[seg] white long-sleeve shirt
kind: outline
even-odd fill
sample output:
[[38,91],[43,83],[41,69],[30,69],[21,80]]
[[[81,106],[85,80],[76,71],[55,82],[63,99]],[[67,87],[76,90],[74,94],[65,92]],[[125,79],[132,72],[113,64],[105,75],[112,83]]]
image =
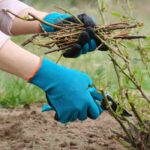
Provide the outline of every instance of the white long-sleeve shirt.
[[16,14],[18,14],[22,11],[31,7],[17,0],[0,0],[0,48],[10,39],[9,35],[13,35],[11,33],[11,29],[13,21],[14,18],[16,18],[12,15],[4,12],[3,9],[6,9],[11,11]]

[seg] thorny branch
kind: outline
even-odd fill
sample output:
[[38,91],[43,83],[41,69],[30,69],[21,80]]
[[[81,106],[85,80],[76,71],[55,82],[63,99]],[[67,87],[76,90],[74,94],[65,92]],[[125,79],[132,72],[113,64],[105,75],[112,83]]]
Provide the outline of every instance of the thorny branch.
[[130,139],[130,144],[131,142],[133,146],[136,147],[136,143],[135,145],[133,138],[131,134],[127,129],[123,123],[119,118],[119,117],[112,109],[110,105],[106,96],[105,97],[105,93],[102,89],[101,92],[104,98],[105,104],[106,102],[107,108],[108,108],[110,113],[120,125],[128,137],[129,141]]
[[121,67],[111,55],[109,55],[114,64],[118,67],[121,72],[134,84],[139,92],[140,92],[144,99],[146,99],[149,104],[150,102],[150,100],[147,96],[143,90],[141,86],[138,82],[135,77],[131,72],[131,71],[130,67],[128,63],[126,63],[129,73],[128,75],[124,70],[124,69],[121,68]]

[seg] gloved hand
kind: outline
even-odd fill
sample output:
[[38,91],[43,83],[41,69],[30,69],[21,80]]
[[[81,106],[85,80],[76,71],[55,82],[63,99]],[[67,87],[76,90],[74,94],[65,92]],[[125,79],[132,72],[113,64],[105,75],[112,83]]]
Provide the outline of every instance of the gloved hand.
[[[85,14],[81,14],[77,16],[82,22],[87,30],[83,31],[79,37],[78,42],[73,45],[72,48],[63,54],[64,57],[73,58],[80,56],[81,54],[85,54],[88,52],[94,51],[100,44],[101,46],[101,41],[99,40],[95,34],[93,29],[96,25],[92,18]],[[52,13],[53,14],[49,14],[44,18],[44,22],[45,21],[52,24],[56,24],[62,26],[60,25],[68,24],[68,21],[75,23],[79,23],[79,21],[74,17],[68,14]],[[53,32],[58,30],[53,27],[49,26],[42,24],[43,29],[48,32]],[[103,51],[107,51],[108,49],[108,47],[107,46],[103,44],[100,48],[99,50]],[[67,19],[67,23],[66,21]]]
[[[84,73],[74,70],[66,68],[62,66],[60,66],[46,59],[43,59],[42,64],[40,68],[36,74],[30,81],[30,82],[44,90],[46,93],[47,100],[50,107],[56,111],[55,119],[63,123],[66,123],[70,121],[75,121],[76,119],[83,120],[87,119],[87,117],[91,118],[92,119],[96,119],[103,111],[103,110],[99,104],[97,104],[94,98],[94,94],[96,90],[92,85],[92,81],[90,77]],[[101,101],[102,97],[96,98]]]
[[87,27],[80,35],[78,39],[78,42],[72,45],[72,47],[64,53],[63,54],[64,57],[69,58],[75,58],[81,55],[82,54],[86,54],[86,53],[94,51],[99,45],[101,47],[97,50],[103,51],[107,51],[108,49],[108,47],[100,41],[94,32],[93,28],[91,27]]
[[[45,15],[44,21],[52,24],[57,24],[65,19],[69,18],[72,16],[69,14],[63,14],[55,12],[53,13],[51,13],[46,16]],[[42,23],[41,25],[44,30],[44,31],[49,32],[54,32],[58,30],[58,29],[55,28],[51,26],[45,25],[47,24]]]

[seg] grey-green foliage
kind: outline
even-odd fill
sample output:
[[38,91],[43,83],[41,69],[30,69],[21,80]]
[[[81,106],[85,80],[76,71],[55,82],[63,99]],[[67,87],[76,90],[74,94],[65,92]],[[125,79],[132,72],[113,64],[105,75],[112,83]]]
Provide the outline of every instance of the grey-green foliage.
[[25,81],[16,77],[11,76],[4,73],[0,72],[0,81],[1,79],[0,86],[0,104],[4,107],[15,107],[19,105],[30,104],[33,102],[42,101],[44,100],[44,94],[40,89],[35,87],[35,86],[30,85]]

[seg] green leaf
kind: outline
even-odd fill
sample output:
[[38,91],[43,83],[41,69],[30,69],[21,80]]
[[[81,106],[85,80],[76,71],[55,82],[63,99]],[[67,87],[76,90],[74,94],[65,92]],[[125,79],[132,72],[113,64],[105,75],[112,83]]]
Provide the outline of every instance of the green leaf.
[[118,12],[112,12],[112,16],[119,17],[120,19],[121,15],[119,12]]

